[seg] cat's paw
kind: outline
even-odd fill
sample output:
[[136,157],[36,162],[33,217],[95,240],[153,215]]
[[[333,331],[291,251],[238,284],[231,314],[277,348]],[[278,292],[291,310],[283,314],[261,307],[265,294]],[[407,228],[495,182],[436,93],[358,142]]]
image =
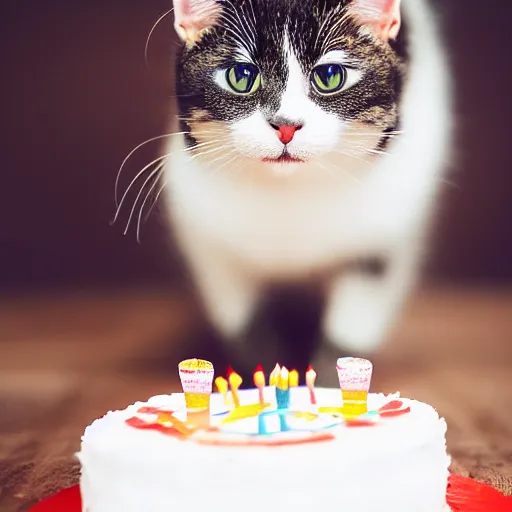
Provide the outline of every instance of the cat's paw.
[[237,343],[243,333],[249,324],[253,316],[257,298],[256,293],[250,289],[235,289],[232,287],[229,289],[219,290],[216,295],[206,302],[209,318],[218,331],[222,334],[228,343]]
[[324,336],[327,342],[346,352],[362,356],[373,353],[384,341],[389,327],[394,317],[394,306],[381,278],[372,276],[358,275],[344,277],[334,284],[329,295],[323,323]]
[[230,264],[228,259],[224,255],[209,251],[208,253],[210,257],[208,261],[200,261],[193,267],[198,295],[207,318],[214,327],[227,341],[231,341],[235,344],[246,329],[253,317],[259,301],[259,289],[256,283],[239,268]]

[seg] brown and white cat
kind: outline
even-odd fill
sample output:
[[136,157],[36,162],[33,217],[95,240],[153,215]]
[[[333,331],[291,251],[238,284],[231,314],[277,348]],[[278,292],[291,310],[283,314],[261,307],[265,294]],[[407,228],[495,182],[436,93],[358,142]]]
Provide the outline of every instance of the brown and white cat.
[[[322,275],[326,301],[322,324],[325,340],[345,352],[365,354],[377,348],[385,338],[416,277],[449,148],[450,132],[450,89],[443,49],[432,12],[424,0],[373,0],[174,0],[175,27],[184,44],[177,63],[178,101],[182,134],[172,137],[166,148],[167,198],[177,239],[211,321],[227,340],[236,344],[268,287],[277,282],[300,282]],[[366,272],[367,266],[352,263],[380,260],[381,272]]]

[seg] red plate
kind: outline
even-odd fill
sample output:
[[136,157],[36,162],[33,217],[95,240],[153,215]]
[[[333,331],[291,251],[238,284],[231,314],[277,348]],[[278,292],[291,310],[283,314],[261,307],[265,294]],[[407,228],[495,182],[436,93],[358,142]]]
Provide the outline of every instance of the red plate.
[[43,501],[33,507],[29,512],[82,512],[81,496],[79,486],[77,485],[61,491],[54,496]]
[[[447,501],[454,512],[512,512],[512,497],[507,497],[492,487],[468,478],[450,474],[447,493]],[[82,512],[81,507],[81,499],[79,486],[76,486],[63,490],[53,497],[41,502],[30,510],[30,512]]]

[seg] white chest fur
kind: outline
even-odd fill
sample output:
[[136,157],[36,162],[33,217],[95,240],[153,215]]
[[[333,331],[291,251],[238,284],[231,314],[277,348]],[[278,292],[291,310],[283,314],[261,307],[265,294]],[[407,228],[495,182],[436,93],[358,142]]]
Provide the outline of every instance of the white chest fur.
[[246,264],[270,274],[304,271],[360,254],[386,251],[405,240],[423,220],[432,202],[432,193],[435,187],[438,153],[434,151],[425,161],[422,157],[418,146],[424,142],[406,136],[391,147],[389,155],[376,160],[369,172],[358,174],[359,163],[347,158],[337,162],[336,172],[328,172],[317,167],[299,164],[299,170],[292,175],[280,176],[270,175],[268,168],[249,168],[244,160],[221,173],[215,173],[205,165],[191,159],[188,153],[175,151],[170,162],[172,175],[169,190],[178,228],[199,237],[207,237],[217,246],[237,255]]

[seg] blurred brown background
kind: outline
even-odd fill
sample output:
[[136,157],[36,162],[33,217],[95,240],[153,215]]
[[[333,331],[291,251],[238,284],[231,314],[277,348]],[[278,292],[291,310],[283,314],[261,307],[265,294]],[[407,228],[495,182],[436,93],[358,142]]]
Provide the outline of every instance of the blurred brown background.
[[[85,425],[108,410],[175,388],[174,371],[167,359],[177,343],[185,340],[196,315],[189,299],[174,288],[183,273],[171,255],[163,213],[157,208],[142,229],[140,245],[133,230],[123,235],[130,208],[123,209],[118,224],[109,225],[114,213],[114,183],[120,163],[135,145],[165,132],[172,101],[172,63],[175,41],[170,17],[163,20],[150,41],[148,70],[144,62],[144,45],[153,23],[170,7],[170,0],[77,1],[3,1],[0,10],[0,131],[0,411],[0,511],[26,510],[29,503],[76,481],[78,467],[72,457]],[[446,418],[450,427],[448,443],[456,471],[493,483],[507,492],[512,492],[512,291],[512,209],[508,203],[512,184],[512,149],[508,140],[512,115],[509,25],[512,18],[512,3],[507,0],[484,3],[480,0],[439,0],[435,3],[442,17],[456,90],[457,158],[449,175],[434,234],[425,285],[420,288],[376,361],[375,389],[402,393],[434,404]],[[125,188],[141,167],[159,154],[157,143],[142,150],[125,170],[121,184]],[[498,393],[503,407],[495,408],[489,398]],[[328,375],[333,362],[329,359],[322,374]]]

